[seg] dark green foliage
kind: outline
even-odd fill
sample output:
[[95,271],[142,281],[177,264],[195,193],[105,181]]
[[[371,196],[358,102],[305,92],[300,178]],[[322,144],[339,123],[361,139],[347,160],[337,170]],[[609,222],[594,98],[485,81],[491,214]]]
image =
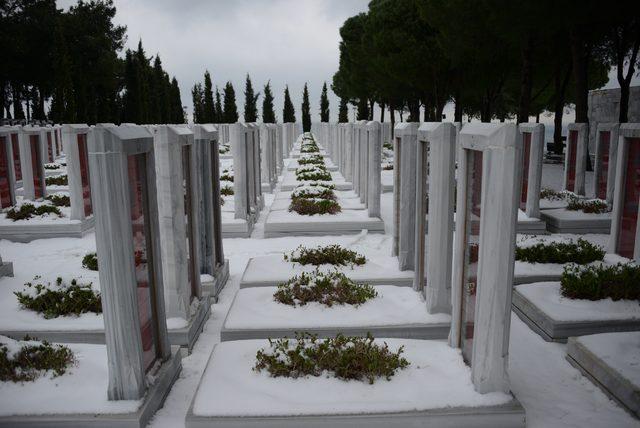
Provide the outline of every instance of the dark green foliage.
[[311,123],[310,106],[308,88],[306,82],[303,91],[303,99],[301,108],[302,114],[302,118],[303,132],[310,132],[311,128]]
[[221,187],[220,191],[221,195],[230,196],[230,195],[234,195],[234,191],[233,187],[227,186],[223,186],[225,187]]
[[342,273],[336,271],[324,273],[316,270],[310,273],[304,272],[298,276],[295,276],[285,283],[279,284],[274,296],[275,301],[292,306],[303,306],[311,302],[316,302],[329,307],[335,304],[342,305],[346,304],[356,306],[376,297],[377,293],[373,287],[367,284],[357,284]]
[[44,169],[49,170],[55,170],[60,169],[61,165],[56,163],[48,163],[43,165]]
[[210,74],[208,70],[206,70],[204,76],[203,103],[203,123],[214,123],[216,118],[217,114],[214,103],[213,94],[212,82]]
[[394,168],[393,163],[387,163],[382,166],[382,170],[393,170]]
[[239,117],[236,104],[235,91],[231,82],[227,82],[224,89],[224,108],[223,119],[224,123],[235,123],[238,121]]
[[310,140],[312,141],[304,141],[302,142],[300,152],[303,153],[319,153],[319,148],[315,142],[316,141]]
[[312,181],[310,180],[319,181],[331,181],[332,179],[331,173],[325,169],[319,167],[315,165],[317,168],[313,170],[304,170],[299,167],[296,171],[296,176],[297,180],[302,181]]
[[264,94],[262,106],[262,123],[276,123],[276,119],[273,102],[274,100],[269,81],[264,87]]
[[98,264],[97,253],[95,252],[90,252],[92,253],[87,253],[83,258],[82,263],[82,267],[93,271],[98,271]]
[[186,123],[186,117],[183,105],[182,106],[180,91],[177,80],[175,77],[171,80],[170,95],[170,114],[169,123],[179,124]]
[[640,300],[640,266],[631,263],[627,264],[619,264],[610,266],[602,265],[581,266],[577,265],[566,266],[561,278],[561,294],[567,298],[578,299],[598,300],[610,298],[615,301],[620,300]]
[[340,98],[339,110],[338,117],[338,122],[341,123],[347,123],[348,121],[348,104],[346,99],[344,98]]
[[367,259],[362,255],[352,250],[349,250],[339,245],[320,246],[315,248],[308,248],[301,246],[289,254],[284,255],[284,260],[305,265],[311,264],[316,266],[324,264],[329,264],[337,266],[347,266],[364,265]]
[[61,207],[70,207],[70,197],[69,195],[57,194],[51,194],[53,195],[48,195],[45,199],[51,201],[54,206]]
[[386,143],[383,143],[383,148],[389,150],[393,151],[393,143],[388,142],[384,142]]
[[303,198],[310,199],[315,199],[336,200],[337,198],[333,190],[328,188],[319,186],[315,187],[310,186],[308,187],[306,186],[301,188],[299,187],[293,190],[291,195],[291,199]]
[[232,182],[234,181],[234,177],[233,173],[226,169],[224,170],[223,170],[221,175],[220,178],[221,181],[227,181]]
[[315,154],[313,155],[301,157],[298,160],[298,164],[301,165],[311,165],[309,164],[318,165],[323,165],[325,164],[324,157],[319,154]]
[[216,92],[215,111],[216,115],[214,123],[224,123],[224,117],[223,113],[224,113],[220,92],[216,86]]
[[68,347],[61,345],[52,345],[44,340],[41,344],[35,344],[29,343],[21,344],[21,349],[16,353],[11,356],[8,347],[5,343],[0,343],[0,381],[5,382],[31,382],[50,371],[53,377],[61,376],[66,373],[67,369],[77,363],[73,353]]
[[571,211],[581,211],[585,213],[604,213],[609,211],[608,205],[605,201],[597,199],[588,200],[584,200],[576,198],[570,198],[568,201],[567,209]]
[[21,205],[18,209],[14,208],[10,208],[6,213],[6,217],[14,221],[27,219],[31,218],[35,216],[41,216],[47,214],[56,214],[59,218],[63,216],[61,212],[58,207],[50,205],[42,205],[36,206],[30,203],[26,203]]
[[244,123],[252,123],[257,121],[258,117],[257,103],[260,93],[255,94],[252,85],[249,75],[247,73],[246,79],[245,90],[244,95],[245,95],[244,118]]
[[406,368],[410,363],[401,356],[404,351],[402,346],[395,352],[390,351],[386,343],[380,345],[374,342],[373,336],[369,335],[365,338],[344,336],[340,334],[333,338],[320,340],[314,335],[297,333],[294,341],[287,338],[273,340],[269,339],[270,349],[262,349],[257,352],[254,370],[258,371],[267,370],[272,377],[280,377],[297,378],[311,375],[317,377],[328,371],[335,377],[344,380],[353,380],[366,381],[370,384],[381,378],[388,380],[399,370]]
[[556,263],[561,264],[574,262],[580,264],[587,264],[599,260],[603,260],[605,253],[603,248],[581,238],[574,242],[556,242],[546,243],[540,242],[532,246],[524,247],[516,247],[515,256],[515,260],[532,263]]
[[193,123],[206,123],[204,116],[205,116],[204,109],[204,95],[201,83],[196,83],[192,89],[193,116]]
[[333,200],[317,199],[296,198],[291,201],[289,208],[289,212],[296,212],[302,215],[329,214],[333,215],[341,212],[341,208],[339,204]]
[[289,94],[288,85],[285,88],[284,98],[283,117],[283,123],[292,123],[296,122],[295,113],[294,107]]
[[321,122],[329,122],[330,117],[329,102],[327,90],[327,85],[325,81],[322,88],[320,103],[320,118]]
[[25,289],[20,292],[14,292],[19,302],[22,307],[36,312],[41,314],[47,319],[56,318],[60,316],[79,315],[87,312],[102,313],[101,300],[100,293],[95,291],[91,288],[91,284],[79,284],[76,279],[72,279],[70,283],[64,283],[62,278],[57,278],[55,285],[38,283],[34,284],[30,282],[25,283]]
[[68,176],[66,175],[59,175],[55,176],[46,177],[45,182],[47,186],[56,185],[60,186],[64,186],[68,185]]

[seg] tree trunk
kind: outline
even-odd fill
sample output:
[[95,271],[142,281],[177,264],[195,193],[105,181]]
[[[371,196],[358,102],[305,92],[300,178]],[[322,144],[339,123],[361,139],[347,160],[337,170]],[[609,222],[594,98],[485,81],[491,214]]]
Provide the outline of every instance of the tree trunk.
[[574,28],[570,33],[570,42],[573,72],[575,87],[575,110],[576,112],[575,123],[588,123],[588,63],[585,42],[584,38],[579,29]]
[[391,127],[391,132],[392,140],[394,136],[395,120],[395,111],[393,103],[390,103],[389,108],[390,117]]
[[380,105],[381,112],[380,113],[380,122],[383,123],[385,118],[385,104],[386,103],[382,102],[378,105]]
[[520,92],[520,97],[517,118],[517,123],[528,122],[529,118],[531,98],[532,86],[533,38],[531,34],[529,34],[523,46],[521,54],[522,54],[522,70]]
[[441,102],[440,101],[436,107],[434,120],[437,122],[442,122],[443,111],[445,106],[445,104]]
[[368,118],[369,121],[373,121],[374,115],[375,101],[372,99],[370,99],[369,117]]
[[[619,120],[620,123],[624,123],[628,122],[628,108],[630,93],[630,88],[631,80],[635,72],[635,65],[640,47],[640,30],[636,35],[631,55],[629,58],[629,68],[625,77],[624,72],[624,64],[627,52],[622,51],[618,48],[616,57],[617,61],[617,79],[621,89],[620,103]],[[617,46],[621,45],[620,41],[618,41]]]
[[460,90],[456,90],[455,97],[454,122],[462,122],[463,116],[463,109],[461,97],[461,92]]
[[539,111],[536,115],[536,123],[540,123],[540,114]]

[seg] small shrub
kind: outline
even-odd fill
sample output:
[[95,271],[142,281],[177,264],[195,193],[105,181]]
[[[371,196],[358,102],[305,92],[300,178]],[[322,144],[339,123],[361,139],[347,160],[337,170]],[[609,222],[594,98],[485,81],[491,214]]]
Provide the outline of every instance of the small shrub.
[[382,165],[382,170],[393,170],[394,168],[393,163],[386,163]]
[[[33,381],[39,377],[50,371],[53,373],[52,377],[57,377],[65,374],[68,368],[77,362],[73,353],[68,347],[61,345],[52,345],[45,341],[40,344],[22,344],[12,341],[10,345],[4,343],[0,343],[0,381],[5,382],[26,382]],[[20,350],[9,349],[15,348],[19,344],[20,344]]]
[[298,185],[297,188],[308,187],[322,187],[328,189],[335,190],[335,185],[330,182],[324,181],[314,181],[316,182],[311,182]]
[[336,200],[336,196],[333,190],[322,186],[300,186],[292,191],[291,197],[292,199],[299,198],[313,198],[329,200]]
[[63,175],[52,176],[48,177],[45,178],[45,182],[47,186],[57,185],[58,186],[64,186],[68,185],[68,176],[63,174]]
[[80,314],[89,312],[98,313],[102,312],[100,293],[95,291],[91,288],[91,283],[87,284],[79,284],[76,279],[72,279],[70,283],[66,283],[59,277],[53,287],[49,282],[45,285],[38,283],[34,284],[30,282],[25,283],[25,290],[18,292],[14,292],[20,304],[23,308],[29,309],[41,314],[48,319],[71,315],[79,316]]
[[35,216],[40,216],[48,214],[54,214],[60,217],[64,217],[58,207],[51,205],[40,205],[36,206],[30,203],[26,203],[17,208],[13,207],[9,209],[6,213],[6,217],[14,221],[27,219],[31,218]]
[[48,195],[45,199],[51,201],[54,206],[61,207],[70,207],[70,197],[69,195],[59,194],[51,194],[53,195]]
[[225,181],[234,182],[234,177],[233,172],[228,170],[224,170],[221,175],[220,178],[221,181]]
[[220,193],[223,195],[227,196],[234,195],[234,188],[230,186],[224,186],[220,189]]
[[383,148],[389,150],[393,150],[393,143],[388,142],[384,142],[386,143],[383,143]]
[[314,248],[307,248],[300,246],[295,250],[289,254],[284,255],[284,260],[305,265],[316,265],[329,264],[337,266],[347,266],[364,265],[367,259],[362,255],[352,250],[347,249],[339,245],[335,245],[321,246]]
[[315,142],[309,142],[303,141],[300,151],[302,153],[319,153],[319,148]]
[[335,304],[341,305],[346,304],[357,306],[377,296],[377,292],[369,284],[357,284],[342,273],[336,271],[325,273],[316,271],[311,273],[303,273],[292,278],[288,281],[278,285],[278,289],[274,294],[274,299],[278,302],[292,306],[303,306],[310,302],[316,302],[329,307]]
[[229,152],[230,150],[230,145],[228,144],[221,144],[219,147],[219,154],[225,154]]
[[61,166],[60,164],[54,163],[47,163],[43,165],[44,169],[51,170],[56,170],[60,168]]
[[98,271],[98,264],[97,253],[95,252],[90,252],[92,253],[87,253],[83,258],[82,263],[82,267],[86,269],[94,271]]
[[298,160],[298,164],[301,165],[324,165],[325,162],[323,156],[322,156],[318,154],[314,154],[316,155],[304,156],[299,158]]
[[581,238],[574,242],[553,242],[549,243],[539,242],[532,246],[516,248],[515,256],[516,260],[531,263],[555,263],[562,264],[571,262],[581,264],[587,264],[599,260],[603,260],[605,253],[603,248]]
[[581,211],[585,213],[604,213],[609,211],[609,208],[607,202],[599,199],[584,200],[576,198],[570,198],[568,201],[567,209],[571,211]]
[[297,168],[295,173],[297,180],[302,181],[331,181],[332,179],[331,173],[323,166],[315,165],[306,165]]
[[620,300],[640,300],[640,266],[631,263],[607,266],[603,265],[596,265],[586,266],[572,265],[565,267],[561,280],[561,294],[567,298],[576,299],[598,300],[610,298],[615,301]]
[[333,215],[341,212],[341,207],[336,201],[324,199],[295,198],[291,202],[289,208],[289,212],[295,212],[302,215],[328,214]]
[[365,338],[344,336],[340,334],[333,338],[319,340],[316,335],[298,333],[293,341],[287,338],[273,340],[269,339],[270,349],[260,349],[256,355],[255,371],[267,370],[272,377],[280,377],[297,378],[311,375],[317,377],[328,371],[337,379],[366,381],[370,384],[381,378],[388,380],[399,370],[406,368],[410,363],[401,356],[404,351],[402,345],[395,353],[389,350],[387,343],[380,345],[374,342],[373,336],[369,335]]
[[552,201],[559,201],[563,200],[567,201],[571,199],[576,199],[579,197],[575,193],[565,190],[559,191],[549,188],[543,188],[540,193],[540,199],[546,199]]

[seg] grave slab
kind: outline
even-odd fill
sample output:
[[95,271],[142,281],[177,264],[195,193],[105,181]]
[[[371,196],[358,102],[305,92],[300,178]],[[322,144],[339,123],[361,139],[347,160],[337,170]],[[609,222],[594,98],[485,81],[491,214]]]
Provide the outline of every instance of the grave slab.
[[547,223],[547,230],[553,233],[573,233],[577,234],[598,233],[609,234],[611,226],[611,213],[602,213],[598,214],[592,213],[584,213],[581,211],[571,211],[564,208],[558,208],[554,209],[545,209],[540,212],[541,219]]
[[366,210],[346,210],[346,209],[334,215],[326,214],[308,216],[282,210],[278,210],[270,211],[266,219],[264,230],[265,238],[292,235],[312,236],[323,235],[332,235],[355,234],[359,233],[363,230],[367,230],[371,233],[384,233],[384,222],[379,218],[369,217]]

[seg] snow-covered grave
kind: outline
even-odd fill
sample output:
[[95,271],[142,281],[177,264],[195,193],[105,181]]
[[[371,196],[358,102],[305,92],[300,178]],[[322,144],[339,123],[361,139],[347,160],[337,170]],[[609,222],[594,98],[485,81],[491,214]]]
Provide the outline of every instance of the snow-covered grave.
[[276,148],[277,144],[276,137],[276,125],[272,124],[259,124],[259,150],[260,154],[262,191],[271,193],[275,188],[278,176],[277,171],[277,157]]
[[640,123],[627,123],[620,125],[617,151],[615,185],[615,194],[613,203],[612,224],[609,245],[609,251],[640,263],[640,229],[638,222],[640,211]]
[[[413,289],[425,294],[426,306],[429,313],[451,313],[451,274],[453,242],[455,184],[455,143],[456,135],[454,126],[450,123],[432,122],[421,124],[417,132],[416,174],[415,249],[414,276]],[[428,212],[432,227],[428,235],[426,217]]]
[[258,129],[257,125],[236,123],[228,125],[231,149],[233,156],[233,211],[222,209],[222,229],[224,238],[239,237],[246,237],[250,236],[260,211],[265,206],[262,194],[260,175],[260,153]]
[[520,207],[518,226],[518,233],[545,233],[546,229],[546,223],[540,219],[540,197],[541,183],[545,128],[543,124],[535,123],[521,123],[519,126],[519,133],[521,138],[523,163],[521,178],[522,182],[520,196]]
[[220,173],[218,135],[215,125],[208,124],[196,125],[192,127],[194,134],[194,148],[196,156],[196,165],[195,170],[197,186],[197,206],[199,230],[197,241],[200,279],[203,291],[209,294],[215,300],[229,278],[229,267],[228,262],[225,258],[222,242],[222,219],[220,185],[219,177]]
[[[198,220],[199,202],[199,181],[197,175],[196,149],[194,145],[194,134],[189,128],[182,126],[160,125],[152,128],[153,137],[157,201],[157,207],[152,207],[152,212],[156,212],[159,219],[161,261],[164,291],[165,310],[168,318],[182,319],[185,325],[183,329],[169,332],[173,343],[181,345],[191,349],[210,314],[210,293],[203,292],[200,279],[199,240],[202,233]],[[102,197],[108,200],[108,194]]]
[[16,180],[14,166],[13,146],[11,140],[11,134],[7,128],[3,127],[0,130],[0,208],[3,209],[8,208],[14,205],[16,201]]
[[598,123],[596,132],[595,145],[594,179],[593,182],[593,193],[595,197],[607,201],[608,204],[612,204],[613,200],[615,187],[616,165],[619,128],[619,123]]
[[[144,426],[161,405],[181,369],[180,349],[170,346],[165,315],[159,220],[155,206],[156,201],[153,138],[146,129],[136,126],[105,128],[97,126],[89,145],[90,170],[95,193],[96,237],[105,338],[105,345],[68,345],[79,363],[57,378],[41,377],[35,382],[3,382],[0,387],[7,400],[3,401],[0,422],[4,426],[40,426],[45,424],[53,426]],[[23,343],[9,342],[15,353]]]
[[607,333],[568,338],[566,359],[597,386],[608,396],[614,399],[633,415],[640,419],[640,400],[638,396],[640,389],[640,332],[623,332],[621,333]]

